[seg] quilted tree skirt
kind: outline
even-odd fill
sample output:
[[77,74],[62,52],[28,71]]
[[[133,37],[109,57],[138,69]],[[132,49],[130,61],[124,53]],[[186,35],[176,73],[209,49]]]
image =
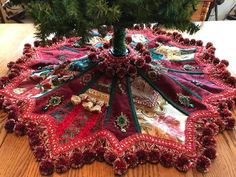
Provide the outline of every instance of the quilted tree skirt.
[[23,56],[16,61],[8,64],[9,70],[8,75],[0,78],[0,104],[8,116],[5,127],[8,133],[15,132],[17,136],[28,135],[29,144],[39,164],[39,170],[42,175],[49,175],[54,172],[61,173],[73,168],[79,168],[96,160],[105,162],[113,166],[116,175],[124,175],[128,169],[144,163],[159,163],[165,167],[174,167],[181,172],[185,172],[192,167],[201,172],[207,172],[212,162],[216,157],[216,145],[215,136],[224,130],[230,130],[234,128],[235,121],[232,117],[232,111],[235,105],[236,97],[236,80],[226,69],[229,63],[225,60],[220,60],[214,55],[215,49],[212,43],[208,43],[204,47],[202,42],[183,38],[181,34],[175,33],[167,33],[161,30],[148,28],[128,30],[126,39],[127,49],[127,55],[123,57],[116,57],[111,54],[111,44],[112,33],[108,33],[103,39],[97,32],[93,31],[94,36],[87,45],[80,45],[79,38],[59,39],[53,38],[49,46],[40,46],[40,42],[36,40],[34,48],[29,44],[25,44]]

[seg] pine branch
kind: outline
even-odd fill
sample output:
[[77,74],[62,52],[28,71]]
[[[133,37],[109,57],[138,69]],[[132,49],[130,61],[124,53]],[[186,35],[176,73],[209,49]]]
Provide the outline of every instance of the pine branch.
[[15,4],[24,3],[27,5],[28,11],[35,21],[38,31],[37,35],[43,40],[49,35],[53,33],[59,36],[81,36],[85,38],[89,37],[89,31],[94,28],[97,28],[103,24],[120,26],[124,28],[132,26],[135,23],[148,23],[157,22],[168,28],[175,28],[182,31],[186,30],[191,33],[195,32],[199,28],[191,22],[191,16],[193,12],[192,6],[199,2],[199,0],[126,0],[40,0],[10,0]]

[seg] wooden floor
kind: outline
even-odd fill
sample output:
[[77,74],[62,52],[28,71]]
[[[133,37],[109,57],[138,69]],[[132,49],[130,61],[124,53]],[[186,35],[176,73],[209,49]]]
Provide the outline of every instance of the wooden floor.
[[[181,173],[173,168],[169,169],[165,168],[160,165],[152,165],[148,164],[140,166],[134,169],[129,170],[127,175],[124,177],[203,177],[236,177],[236,131],[229,131],[217,136],[217,143],[218,158],[213,163],[209,173],[204,174],[200,173],[195,170],[191,170],[186,173]],[[1,128],[3,124],[4,114],[0,114],[0,177],[35,177],[40,176],[38,169],[38,164],[35,159],[29,148],[27,137],[17,137],[13,134],[6,135],[5,131]],[[6,74],[7,70],[6,66],[9,61],[17,59],[17,57],[21,55],[22,49],[25,42],[32,42],[34,29],[33,25],[28,24],[26,25],[0,25],[0,75]],[[104,163],[95,162],[91,165],[87,165],[78,170],[71,170],[65,174],[61,175],[54,174],[53,177],[76,177],[74,176],[83,177],[113,177],[113,171],[111,167]],[[230,46],[225,49],[225,53],[221,52],[218,54],[225,57],[230,55],[235,55],[235,50],[228,50]],[[206,23],[203,31],[200,32],[200,36],[196,35],[196,37],[205,37],[209,39],[213,34],[209,33],[209,36],[203,32],[209,28]],[[236,57],[234,57],[230,68],[235,68],[231,71],[235,73],[236,64],[235,63]],[[217,29],[214,31],[216,36],[220,36],[222,29]],[[217,42],[213,35],[212,39],[218,46],[222,45],[222,41]],[[219,28],[227,26],[226,24],[218,24]],[[236,28],[236,24],[234,24],[232,28]],[[234,38],[233,44],[235,44],[236,39]]]

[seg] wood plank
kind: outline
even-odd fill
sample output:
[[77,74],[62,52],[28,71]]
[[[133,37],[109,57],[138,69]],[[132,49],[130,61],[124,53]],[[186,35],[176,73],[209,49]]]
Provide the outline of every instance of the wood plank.
[[6,136],[6,132],[4,128],[5,121],[7,117],[8,116],[4,113],[2,112],[4,111],[0,111],[0,147],[1,147]]
[[[35,160],[32,153],[29,148],[28,143],[27,137],[18,137],[13,134],[9,134],[6,138],[3,145],[0,149],[0,156],[1,162],[5,162],[0,164],[0,177],[35,177],[40,176],[38,170],[38,164]],[[217,137],[218,146],[217,147],[219,154],[218,158],[213,163],[209,173],[204,174],[204,177],[220,177],[224,176],[229,177],[236,177],[236,162],[235,151],[233,152],[230,148],[228,144],[225,140],[224,136],[230,136],[226,131],[224,134]],[[167,177],[171,176],[180,177],[200,177],[203,175],[195,170],[191,170],[185,174],[186,173],[180,173],[173,168],[168,169],[163,167],[160,165],[145,164],[138,167],[134,169],[130,169],[125,177],[142,177],[147,175],[150,177]],[[74,170],[70,170],[69,172],[62,175],[54,174],[53,177],[60,177],[58,176],[67,177],[79,176],[88,177],[105,177],[114,177],[112,167],[106,164],[98,162],[92,163],[94,164],[84,166],[80,169]]]
[[[35,29],[33,24],[22,25],[20,24],[3,24],[5,25],[0,25],[0,54],[1,58],[0,60],[1,64],[0,71],[0,76],[5,75],[8,69],[6,64],[10,61],[14,61],[15,60],[20,56],[21,56],[24,43],[30,42],[32,43],[34,39],[33,38]],[[3,128],[4,123],[3,120],[6,117],[1,110],[0,115],[0,146],[1,146],[5,138],[6,134],[5,130]]]

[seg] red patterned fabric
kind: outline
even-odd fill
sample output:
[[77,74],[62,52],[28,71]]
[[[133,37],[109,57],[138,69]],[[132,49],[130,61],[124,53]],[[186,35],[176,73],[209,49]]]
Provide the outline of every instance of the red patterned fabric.
[[216,154],[216,144],[214,136],[226,129],[230,130],[234,128],[235,121],[232,117],[231,110],[235,107],[236,95],[236,80],[227,70],[227,62],[218,60],[214,54],[215,48],[209,43],[205,46],[201,45],[201,41],[183,39],[180,33],[167,33],[158,29],[128,30],[127,35],[132,38],[132,42],[127,45],[129,52],[125,57],[113,57],[108,47],[103,48],[104,40],[107,46],[112,34],[108,34],[104,39],[98,37],[91,39],[91,45],[77,47],[78,38],[72,38],[57,42],[51,46],[33,48],[28,44],[24,45],[28,52],[16,61],[8,63],[9,75],[0,79],[0,103],[2,107],[9,115],[5,125],[6,130],[10,133],[14,131],[18,135],[28,134],[31,149],[36,157],[40,162],[40,170],[42,174],[50,175],[53,170],[58,172],[67,171],[70,167],[78,168],[95,160],[105,161],[113,166],[116,174],[124,174],[128,168],[148,162],[153,163],[159,162],[166,167],[175,166],[178,171],[186,171],[192,167],[196,167],[200,172],[207,171]]

